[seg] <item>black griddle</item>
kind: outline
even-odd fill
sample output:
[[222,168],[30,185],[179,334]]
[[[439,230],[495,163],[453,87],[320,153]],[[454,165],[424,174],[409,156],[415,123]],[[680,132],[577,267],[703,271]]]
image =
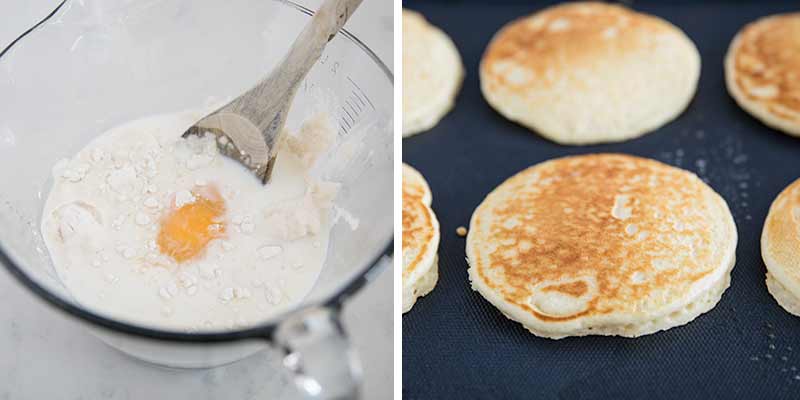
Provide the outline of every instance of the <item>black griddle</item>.
[[[669,124],[641,138],[618,144],[571,147],[555,144],[498,115],[479,93],[478,62],[492,35],[507,22],[553,3],[532,1],[456,2],[406,0],[404,6],[419,11],[450,35],[458,47],[466,67],[466,78],[454,108],[433,130],[403,140],[403,160],[421,171],[433,190],[433,206],[442,227],[439,254],[440,279],[434,291],[417,301],[413,309],[403,316],[403,398],[412,399],[720,399],[800,398],[800,319],[785,312],[769,294],[764,282],[765,267],[760,255],[759,238],[770,203],[782,189],[800,176],[800,140],[766,127],[739,108],[727,93],[724,82],[723,59],[731,39],[743,25],[761,16],[800,9],[798,1],[707,2],[671,1],[637,1],[631,7],[665,18],[683,29],[700,49],[703,65],[698,91],[687,111]],[[655,159],[696,172],[729,202],[739,231],[737,263],[732,273],[732,283],[717,306],[687,325],[635,339],[612,337],[569,338],[556,341],[535,337],[517,323],[509,320],[469,287],[464,239],[455,234],[457,226],[467,226],[472,212],[488,192],[510,176],[536,163],[561,156],[599,152],[621,152]]]

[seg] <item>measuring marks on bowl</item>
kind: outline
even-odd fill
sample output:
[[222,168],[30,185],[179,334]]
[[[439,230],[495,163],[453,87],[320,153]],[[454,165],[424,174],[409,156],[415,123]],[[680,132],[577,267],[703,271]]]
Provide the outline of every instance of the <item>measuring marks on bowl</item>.
[[[335,80],[338,87],[332,96],[332,103],[328,109],[335,112],[335,121],[338,127],[337,132],[340,138],[344,137],[367,117],[377,112],[375,105],[359,84],[349,75],[345,73],[346,69],[342,61],[334,60],[328,54],[323,54],[319,61],[318,69],[312,70],[312,74],[304,81],[302,88],[304,92],[313,92],[319,90],[318,80]],[[319,76],[323,74],[324,78]]]
[[369,98],[357,84],[348,76],[346,78],[352,88],[342,104],[340,108],[342,112],[338,119],[340,136],[345,136],[359,122],[359,118],[366,109],[371,109],[371,112],[375,112],[375,107]]
[[[349,75],[345,75],[344,77],[348,83],[347,94],[339,107],[340,111],[337,120],[339,127],[338,133],[340,137],[346,136],[348,132],[354,128],[360,120],[360,116],[366,111],[376,112],[375,106],[361,88]],[[328,55],[323,55],[318,63],[327,67],[330,74],[335,77],[342,72],[342,63],[339,61],[331,60]]]
[[357,59],[351,59],[346,55],[337,53],[335,47],[327,50],[309,73],[300,89],[304,95],[295,99],[305,103],[302,107],[296,103],[293,108],[323,112],[331,116],[329,120],[336,133],[336,142],[330,152],[322,157],[312,171],[323,178],[339,182],[354,182],[375,166],[389,161],[384,156],[392,153],[391,142],[384,139],[392,134],[391,108],[384,108],[381,103],[392,96],[391,92],[376,90],[376,77],[363,70]]

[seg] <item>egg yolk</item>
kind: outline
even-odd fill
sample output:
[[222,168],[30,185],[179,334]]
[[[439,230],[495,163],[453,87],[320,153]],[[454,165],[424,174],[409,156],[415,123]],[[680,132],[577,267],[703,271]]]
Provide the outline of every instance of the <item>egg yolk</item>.
[[161,253],[169,256],[179,263],[192,259],[202,252],[210,241],[223,236],[225,232],[225,227],[222,217],[225,212],[225,206],[224,201],[215,190],[204,193],[193,190],[194,201],[172,210],[161,222],[157,239],[157,243]]

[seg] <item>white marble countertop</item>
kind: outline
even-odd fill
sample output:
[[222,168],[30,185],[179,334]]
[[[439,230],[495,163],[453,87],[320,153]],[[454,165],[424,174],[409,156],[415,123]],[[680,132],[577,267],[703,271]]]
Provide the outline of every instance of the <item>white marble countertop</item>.
[[[169,370],[139,362],[107,346],[88,333],[80,322],[52,308],[16,282],[4,269],[0,268],[0,352],[0,400],[57,399],[80,400],[111,399],[193,399],[292,399],[298,397],[275,357],[265,352],[228,366],[207,370]],[[392,394],[393,363],[392,270],[386,270],[345,307],[345,324],[362,359],[365,377],[364,399],[389,399]],[[392,0],[366,0],[346,27],[359,37],[392,68]],[[0,25],[0,49],[4,47],[26,29],[46,15],[58,4],[60,0],[3,0],[3,21]],[[321,0],[300,0],[303,4],[314,8]]]

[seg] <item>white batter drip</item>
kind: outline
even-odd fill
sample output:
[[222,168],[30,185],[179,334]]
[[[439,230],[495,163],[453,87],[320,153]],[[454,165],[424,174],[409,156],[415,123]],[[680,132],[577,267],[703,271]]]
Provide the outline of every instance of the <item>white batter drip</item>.
[[[228,329],[254,324],[294,305],[306,296],[316,281],[325,259],[331,225],[329,215],[338,185],[309,178],[308,170],[319,156],[330,148],[335,136],[327,117],[320,115],[306,122],[296,135],[288,140],[276,163],[270,184],[264,186],[248,171],[234,161],[220,155],[211,137],[182,140],[179,135],[198,117],[195,113],[146,118],[116,128],[95,139],[72,159],[63,161],[54,167],[54,184],[44,207],[42,227],[43,236],[59,277],[77,301],[112,317],[155,326],[188,331]],[[173,210],[198,199],[192,194],[215,186],[225,203],[225,213],[220,222],[225,228],[224,238],[211,240],[199,256],[180,263],[161,253],[156,241],[161,222]],[[312,142],[312,148],[301,145]]]

